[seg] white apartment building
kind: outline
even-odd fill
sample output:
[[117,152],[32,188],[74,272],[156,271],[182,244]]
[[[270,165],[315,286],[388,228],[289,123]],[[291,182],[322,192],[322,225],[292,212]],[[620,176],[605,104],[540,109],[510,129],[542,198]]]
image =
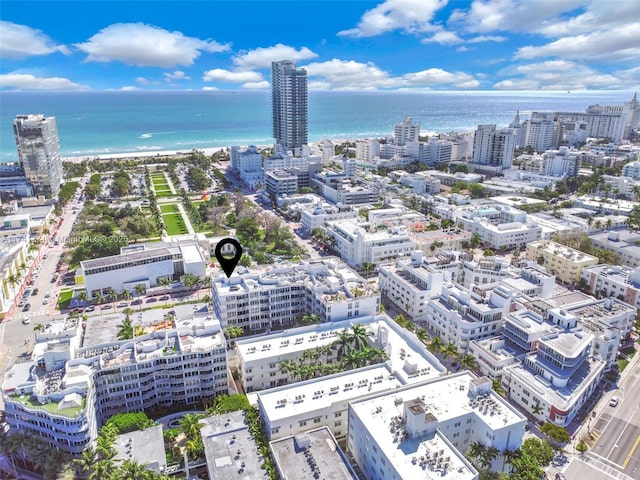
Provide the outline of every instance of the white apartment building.
[[27,234],[5,237],[0,235],[1,242],[0,253],[0,320],[4,318],[8,313],[15,299],[24,291],[26,275],[23,275],[23,266],[28,269],[32,266],[32,261],[29,257],[28,250],[29,242]]
[[112,414],[139,411],[156,405],[169,406],[179,402],[193,405],[202,399],[228,392],[226,344],[219,321],[210,317],[196,317],[186,320],[177,320],[169,327],[164,319],[152,325],[144,325],[150,332],[130,340],[116,340],[117,324],[100,317],[91,317],[85,321],[84,335],[80,319],[64,318],[51,320],[36,337],[31,363],[16,363],[7,373],[1,388],[10,431],[23,432],[73,455],[80,455],[96,438],[98,429]]
[[36,195],[43,195],[57,199],[63,177],[63,172],[56,121],[55,117],[46,117],[42,114],[32,114],[28,115],[17,115],[13,123],[14,134],[18,157],[26,178],[33,187]]
[[327,222],[326,227],[327,232],[335,241],[335,249],[343,260],[352,266],[361,265],[365,262],[378,264],[386,260],[390,260],[410,254],[415,248],[415,244],[410,240],[406,229],[402,227],[396,227],[386,230],[380,230],[371,232],[367,231],[367,225],[350,220]]
[[412,120],[410,117],[405,117],[401,123],[396,124],[394,134],[394,140],[397,145],[405,145],[411,142],[418,142],[420,133],[420,125]]
[[589,239],[593,242],[594,246],[607,249],[617,254],[619,258],[619,264],[634,268],[640,266],[640,233],[625,229],[623,230],[613,231],[598,233],[593,235],[589,235]]
[[405,207],[390,207],[388,208],[372,209],[368,211],[367,215],[370,228],[377,228],[381,226],[391,227],[398,226],[403,226],[407,227],[413,224],[424,222],[426,220],[425,216]]
[[230,148],[231,168],[238,173],[243,182],[251,188],[256,188],[263,184],[264,179],[263,160],[261,155],[256,146],[238,147],[240,146],[233,146]]
[[427,230],[419,231],[422,225],[410,226],[409,235],[410,240],[414,242],[416,249],[421,251],[428,255],[434,255],[441,252],[458,251],[462,250],[471,240],[472,234],[468,231],[455,228],[442,229],[436,230]]
[[376,139],[360,139],[355,141],[356,147],[356,162],[361,163],[369,164],[373,163],[375,159],[380,157],[380,142]]
[[[446,480],[476,480],[479,474],[464,456],[471,443],[478,442],[488,447],[493,447],[501,451],[518,449],[522,444],[526,419],[505,401],[491,390],[491,381],[485,377],[477,378],[468,371],[403,387],[391,392],[385,392],[352,402],[349,407],[349,430],[347,448],[368,480],[423,478],[438,478]],[[504,462],[501,457],[493,461],[492,470],[502,470]]]
[[212,303],[215,313],[225,326],[230,325],[241,327],[248,330],[275,329],[295,323],[305,314],[313,313],[319,315],[322,322],[343,320],[358,316],[375,315],[379,307],[379,294],[377,290],[354,271],[336,258],[308,262],[307,263],[289,264],[261,271],[255,269],[237,268],[231,278],[221,275],[212,280]]
[[623,167],[622,174],[623,177],[629,177],[635,180],[640,179],[640,161],[636,161],[625,164]]
[[330,221],[356,219],[359,213],[351,206],[336,206],[320,200],[309,208],[300,209],[301,215],[301,224],[307,232],[311,232],[314,228],[324,228],[325,223]]
[[504,369],[513,364],[518,363],[515,350],[507,345],[506,339],[502,336],[494,336],[478,340],[472,340],[469,344],[469,353],[473,355],[477,362],[479,372],[484,375],[494,380],[501,377]]
[[522,130],[521,134],[523,138],[521,146],[525,147],[530,146],[534,148],[536,152],[543,152],[552,147],[553,143],[554,123],[551,121],[544,119],[539,119],[534,117],[534,118],[525,121],[521,126]]
[[479,125],[475,132],[472,163],[481,167],[483,166],[496,167],[498,172],[511,167],[515,146],[515,137],[512,130],[508,129],[497,130],[495,125]]
[[190,274],[200,277],[206,276],[206,255],[198,244],[171,246],[160,243],[158,245],[148,244],[121,248],[122,254],[97,259],[82,261],[76,272],[75,280],[77,285],[84,285],[88,298],[92,299],[97,293],[106,294],[110,291],[120,292],[126,290],[133,291],[139,283],[146,288],[155,287],[161,279],[166,278],[177,280],[185,274]]
[[268,194],[277,197],[281,197],[287,195],[295,195],[298,191],[298,177],[284,170],[272,170],[267,172],[266,173],[264,178],[265,184],[265,188]]
[[638,186],[640,186],[640,182],[636,181],[631,178],[623,176],[602,175],[604,184],[601,190],[604,191],[604,188],[607,188],[613,198],[620,198],[617,196],[622,195],[629,199],[633,199]]
[[566,284],[572,284],[580,280],[581,273],[583,268],[598,264],[598,259],[592,256],[555,242],[543,240],[539,241],[532,241],[527,245],[526,256],[526,260],[537,261],[544,266],[549,273],[556,276],[557,279]]
[[630,268],[623,265],[616,265],[601,264],[588,267],[582,269],[581,277],[585,282],[591,294],[600,297],[615,297],[637,308],[640,308],[640,267]]
[[581,165],[581,158],[580,151],[573,151],[564,146],[556,150],[548,150],[543,153],[540,168],[537,172],[545,175],[564,178],[568,176],[577,176]]
[[483,219],[479,220],[464,220],[465,225],[465,229],[473,234],[478,233],[482,238],[484,243],[495,249],[511,249],[523,247],[541,238],[542,232],[541,227],[532,222],[523,223],[517,222],[494,225]]
[[[347,412],[349,402],[376,393],[393,390],[401,386],[439,377],[444,374],[445,369],[414,335],[401,328],[385,314],[374,317],[365,317],[334,325],[319,326],[323,331],[339,333],[342,329],[358,323],[364,325],[372,334],[370,341],[371,346],[383,349],[388,356],[388,360],[382,363],[261,391],[256,394],[256,401],[264,419],[267,435],[271,438],[279,438],[297,434],[314,427],[327,426],[338,440],[345,440],[348,426]],[[272,371],[268,360],[254,363],[252,368],[258,368]],[[304,331],[285,336],[291,343],[300,336],[310,332]],[[276,350],[271,358],[284,354]],[[314,348],[312,342],[307,348]]]
[[412,319],[420,317],[425,314],[427,299],[441,295],[443,282],[447,276],[445,271],[434,268],[425,261],[423,253],[419,251],[413,251],[409,259],[400,259],[394,264],[381,265],[378,267],[380,292],[409,315]]
[[426,327],[433,335],[441,338],[444,343],[454,343],[460,352],[468,352],[470,341],[495,336],[503,325],[503,316],[515,306],[515,294],[506,287],[499,285],[487,292],[479,289],[467,290],[453,284],[443,285],[440,297],[427,300],[425,316],[415,319],[417,323]]
[[587,195],[587,196],[578,197],[575,201],[574,206],[588,209],[603,215],[626,215],[628,216],[636,204],[632,201]]

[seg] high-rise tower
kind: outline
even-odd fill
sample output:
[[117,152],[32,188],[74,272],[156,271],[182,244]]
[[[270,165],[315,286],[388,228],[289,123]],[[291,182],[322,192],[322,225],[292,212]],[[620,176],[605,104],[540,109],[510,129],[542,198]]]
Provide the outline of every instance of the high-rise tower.
[[62,180],[62,163],[60,153],[57,129],[55,117],[46,117],[41,114],[17,115],[14,121],[14,132],[18,155],[22,167],[26,178],[32,185],[36,194],[57,197]]
[[297,69],[292,61],[285,60],[272,63],[272,80],[271,84],[272,95],[273,133],[275,139],[276,151],[282,153],[292,151],[296,156],[300,154],[301,147],[307,144],[308,128],[307,97],[307,75],[305,69]]

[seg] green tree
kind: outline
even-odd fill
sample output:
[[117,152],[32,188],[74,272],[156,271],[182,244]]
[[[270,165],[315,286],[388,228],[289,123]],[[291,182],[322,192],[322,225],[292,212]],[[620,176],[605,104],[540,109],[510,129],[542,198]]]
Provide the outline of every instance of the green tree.
[[540,427],[541,434],[542,433],[555,442],[559,444],[565,444],[571,442],[571,437],[565,428],[556,425],[550,422],[547,422]]
[[430,349],[435,353],[439,353],[444,347],[444,343],[440,337],[436,336],[431,339],[431,340],[429,344]]
[[463,368],[474,371],[477,370],[478,366],[477,360],[475,358],[472,354],[468,353],[461,356],[460,363]]

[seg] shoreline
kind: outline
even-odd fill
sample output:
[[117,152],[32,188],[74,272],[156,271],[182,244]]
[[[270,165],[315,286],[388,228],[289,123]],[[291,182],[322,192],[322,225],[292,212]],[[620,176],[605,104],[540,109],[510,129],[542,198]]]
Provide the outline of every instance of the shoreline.
[[79,163],[85,161],[98,160],[96,161],[111,160],[128,160],[140,158],[165,157],[187,156],[194,150],[201,152],[205,155],[211,155],[220,151],[225,151],[228,147],[211,147],[207,148],[203,148],[186,150],[168,150],[152,151],[130,152],[107,154],[73,157],[64,157],[60,159],[64,162],[72,162]]

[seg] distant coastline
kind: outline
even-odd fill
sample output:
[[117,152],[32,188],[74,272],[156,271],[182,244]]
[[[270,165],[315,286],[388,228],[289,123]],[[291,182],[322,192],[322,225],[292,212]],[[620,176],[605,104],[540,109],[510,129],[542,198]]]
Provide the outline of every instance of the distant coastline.
[[[56,117],[62,157],[68,158],[120,158],[152,156],[162,152],[183,152],[195,149],[218,149],[233,145],[271,145],[273,141],[270,96],[268,92],[79,92],[37,93],[0,91],[0,163],[18,161],[12,126],[15,115],[36,112]],[[394,126],[406,116],[420,124],[422,134],[472,131],[480,124],[508,125],[518,110],[523,120],[533,111],[582,111],[591,104],[614,105],[630,100],[634,92],[618,91],[602,91],[580,92],[573,91],[569,94],[557,92],[428,92],[424,94],[389,92],[309,92],[309,143],[326,139],[341,141],[360,138],[376,138],[393,135]]]

